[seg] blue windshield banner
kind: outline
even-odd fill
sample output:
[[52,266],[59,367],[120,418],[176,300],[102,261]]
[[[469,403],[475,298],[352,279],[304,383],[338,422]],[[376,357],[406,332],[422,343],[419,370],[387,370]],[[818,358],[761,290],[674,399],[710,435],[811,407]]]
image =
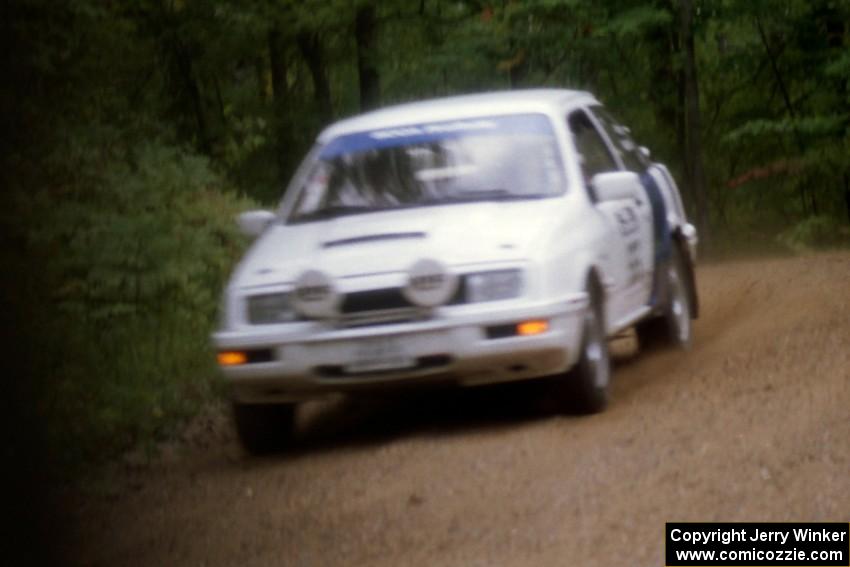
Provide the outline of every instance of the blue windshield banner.
[[360,132],[334,138],[322,149],[319,155],[320,159],[331,159],[342,155],[386,148],[436,142],[441,140],[474,136],[531,134],[546,135],[553,135],[553,130],[548,117],[542,114],[522,114],[468,119],[417,124]]

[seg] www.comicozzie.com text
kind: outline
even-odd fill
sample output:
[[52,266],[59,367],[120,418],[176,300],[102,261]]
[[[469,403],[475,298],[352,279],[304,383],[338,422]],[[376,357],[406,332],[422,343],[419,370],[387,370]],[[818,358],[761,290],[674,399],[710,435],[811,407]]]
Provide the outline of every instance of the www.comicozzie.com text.
[[725,545],[734,542],[756,541],[763,542],[777,542],[785,545],[793,534],[795,542],[844,542],[847,535],[846,531],[824,529],[816,530],[809,528],[804,528],[769,530],[765,530],[757,528],[718,529],[707,531],[693,531],[676,528],[670,532],[670,540],[675,541],[683,541],[697,544],[704,543],[721,543]]

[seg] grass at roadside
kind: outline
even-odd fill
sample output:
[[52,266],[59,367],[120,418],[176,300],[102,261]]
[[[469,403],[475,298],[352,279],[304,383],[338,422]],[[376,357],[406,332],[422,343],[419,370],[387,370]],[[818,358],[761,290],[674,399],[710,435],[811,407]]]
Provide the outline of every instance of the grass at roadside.
[[850,249],[850,225],[840,223],[831,217],[823,216],[812,216],[792,225],[725,227],[714,232],[710,248],[704,255],[706,262],[769,257],[780,257],[836,249]]

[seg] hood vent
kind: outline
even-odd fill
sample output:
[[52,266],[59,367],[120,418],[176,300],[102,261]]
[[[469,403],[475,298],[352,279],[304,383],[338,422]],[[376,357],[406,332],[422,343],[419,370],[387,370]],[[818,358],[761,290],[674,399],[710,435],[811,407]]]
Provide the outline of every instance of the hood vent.
[[410,239],[426,238],[425,232],[399,232],[397,233],[390,233],[360,236],[335,240],[327,241],[322,244],[323,248],[328,248],[348,245],[387,240]]

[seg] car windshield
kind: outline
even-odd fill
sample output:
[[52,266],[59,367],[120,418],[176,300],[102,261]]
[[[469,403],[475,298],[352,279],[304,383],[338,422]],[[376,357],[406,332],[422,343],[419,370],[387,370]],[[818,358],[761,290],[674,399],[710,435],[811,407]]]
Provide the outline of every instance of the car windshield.
[[499,201],[546,198],[564,193],[565,181],[554,132],[548,118],[541,114],[524,114],[445,122],[437,122],[350,134],[333,139],[320,150],[304,179],[289,217],[289,222],[305,222],[361,213],[403,208],[483,201]]

